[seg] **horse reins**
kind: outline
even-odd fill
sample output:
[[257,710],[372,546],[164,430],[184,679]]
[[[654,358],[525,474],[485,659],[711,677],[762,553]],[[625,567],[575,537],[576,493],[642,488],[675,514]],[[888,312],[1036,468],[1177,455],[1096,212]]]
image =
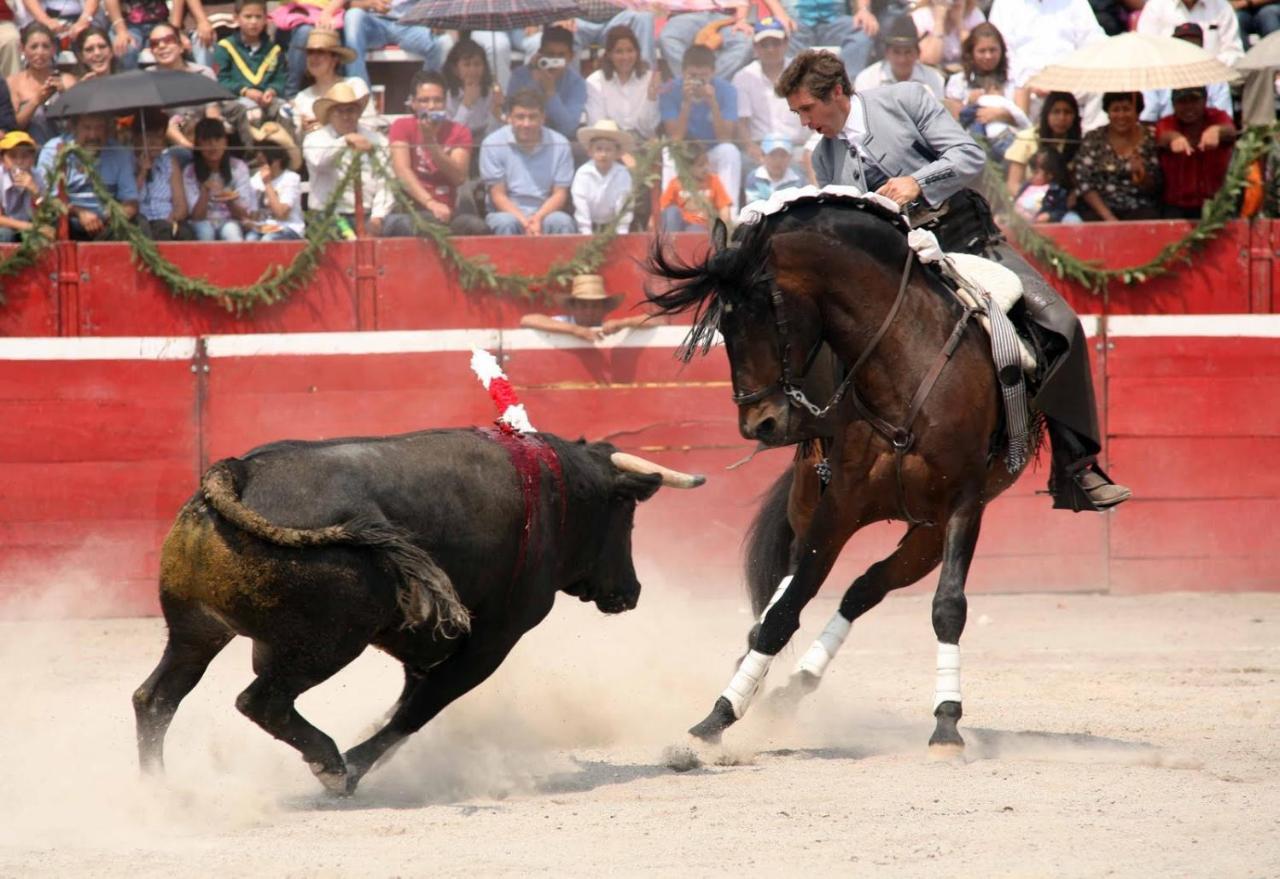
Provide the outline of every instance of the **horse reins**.
[[[779,389],[792,405],[804,408],[816,418],[822,419],[837,406],[847,393],[860,418],[894,449],[898,503],[902,518],[911,526],[936,524],[929,520],[916,518],[908,509],[903,471],[905,455],[913,447],[916,437],[910,429],[940,376],[959,344],[966,326],[978,310],[967,306],[954,326],[948,339],[910,401],[903,424],[897,427],[873,411],[858,392],[853,380],[881,342],[896,318],[904,301],[915,257],[915,252],[909,249],[894,302],[876,332],[825,405],[820,407],[810,401],[791,372],[789,326],[782,289],[775,283],[771,283],[771,298],[781,357],[779,381],[763,389],[743,394],[734,393],[733,400],[739,406],[757,402]],[[805,378],[823,342],[821,335],[806,359],[799,377],[800,382]]]

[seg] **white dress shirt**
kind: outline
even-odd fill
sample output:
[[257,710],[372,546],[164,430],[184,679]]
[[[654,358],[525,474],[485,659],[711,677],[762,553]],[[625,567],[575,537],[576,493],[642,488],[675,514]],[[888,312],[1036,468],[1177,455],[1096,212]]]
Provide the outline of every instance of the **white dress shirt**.
[[[302,148],[309,173],[309,207],[316,211],[327,205],[349,165],[353,153],[348,151],[345,137],[336,133],[332,125],[326,125],[305,136]],[[391,195],[379,176],[375,175],[365,160],[362,169],[363,204],[373,218],[385,218],[390,212],[393,203]],[[384,166],[389,167],[390,163],[387,141],[382,135],[361,126],[356,130],[372,142]],[[354,214],[354,187],[349,187],[341,196],[338,213]]]
[[632,178],[627,168],[620,162],[615,161],[603,176],[594,161],[588,161],[575,172],[571,188],[575,219],[579,232],[583,234],[592,234],[596,225],[605,225],[616,222],[618,234],[625,234],[629,229],[634,214],[630,209],[620,215],[623,206],[632,189]]
[[586,78],[587,91],[586,112],[587,124],[592,126],[604,119],[613,120],[622,130],[636,133],[646,139],[652,137],[658,128],[659,118],[658,101],[648,99],[649,81],[656,74],[651,68],[642,76],[633,76],[624,83],[616,73],[612,78],[605,78],[603,70],[596,70]]
[[792,112],[786,100],[778,96],[774,90],[775,83],[763,71],[761,64],[758,60],[747,65],[733,77],[732,82],[738,93],[738,119],[747,122],[750,139],[758,144],[770,135],[782,135],[789,139],[793,145],[800,145],[807,137],[806,130],[800,122],[798,114]]
[[1137,32],[1150,35],[1170,37],[1178,25],[1190,22],[1200,25],[1203,30],[1203,49],[1226,65],[1231,66],[1243,56],[1243,48],[1235,11],[1227,0],[1196,0],[1189,8],[1183,0],[1147,0],[1138,21]]
[[1024,86],[1029,78],[1046,66],[1055,63],[1076,50],[1106,36],[1087,0],[994,0],[987,19],[1004,37],[1008,52],[1010,78],[1019,86]]
[[[865,68],[858,74],[853,83],[855,92],[867,91],[884,85],[888,85],[898,81],[893,75],[888,60],[874,63]],[[944,80],[939,72],[918,62],[914,66],[909,81],[919,82],[931,90],[940,102],[944,97]]]

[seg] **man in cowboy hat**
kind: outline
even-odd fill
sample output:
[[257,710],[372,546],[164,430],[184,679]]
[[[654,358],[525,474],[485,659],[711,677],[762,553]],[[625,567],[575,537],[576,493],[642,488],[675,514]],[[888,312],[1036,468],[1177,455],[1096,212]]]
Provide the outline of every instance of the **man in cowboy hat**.
[[572,336],[593,343],[622,330],[643,325],[651,319],[645,314],[633,314],[620,318],[606,319],[606,315],[618,307],[626,297],[622,294],[606,294],[603,277],[595,274],[575,276],[572,280],[571,294],[557,298],[564,314],[554,316],[532,313],[521,317],[521,326],[547,332]]
[[938,215],[927,224],[940,240],[944,250],[981,253],[1005,264],[1022,278],[1027,316],[1051,338],[1050,362],[1033,404],[1046,416],[1053,450],[1051,485],[1057,508],[1104,509],[1128,500],[1132,492],[1112,482],[1096,464],[1100,440],[1085,334],[1075,313],[1033,268],[1000,238],[984,199],[966,187],[977,182],[986,162],[983,151],[924,85],[913,82],[896,83],[856,94],[838,57],[822,51],[801,52],[779,79],[776,89],[806,126],[822,136],[812,156],[818,186],[840,184],[883,195],[907,210],[920,205]]
[[[359,97],[347,81],[338,81],[314,105],[315,117],[321,126],[304,138],[303,149],[310,180],[310,203],[313,209],[323,209],[335,195],[339,199],[338,213],[348,222],[354,224],[356,210],[353,186],[336,195],[335,190],[346,172],[354,153],[367,154],[375,150],[384,154],[387,144],[381,135],[360,125],[360,118],[369,96]],[[369,232],[380,236],[385,219],[390,212],[392,199],[380,176],[373,171],[366,160],[362,165],[362,208],[369,221]]]
[[622,154],[630,152],[634,147],[632,136],[620,130],[616,122],[604,118],[593,126],[580,129],[577,134],[578,142],[587,149],[590,160],[577,169],[570,189],[579,233],[590,235],[599,227],[614,226],[619,234],[628,233],[634,216],[631,202],[632,180],[629,170],[619,160]]
[[919,63],[920,54],[918,30],[911,16],[901,16],[893,22],[884,37],[884,60],[869,65],[856,76],[853,86],[856,92],[864,93],[876,88],[897,82],[915,81],[925,85],[939,100],[943,100],[945,84],[940,72]]
[[[415,76],[410,104],[414,116],[397,119],[390,128],[391,167],[405,193],[415,204],[416,213],[424,218],[449,225],[453,234],[482,235],[488,232],[483,220],[473,211],[460,210],[458,190],[467,181],[472,151],[472,139],[470,129],[450,119],[446,110],[446,89],[443,77],[438,73],[421,71]],[[389,237],[414,235],[414,219],[407,214],[397,212],[388,217],[385,233]]]

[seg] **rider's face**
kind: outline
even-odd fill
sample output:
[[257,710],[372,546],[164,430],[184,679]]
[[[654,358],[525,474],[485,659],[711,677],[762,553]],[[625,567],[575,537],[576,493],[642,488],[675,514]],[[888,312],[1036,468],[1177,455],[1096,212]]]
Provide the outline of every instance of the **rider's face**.
[[837,84],[826,100],[819,100],[803,87],[787,96],[789,108],[798,115],[802,124],[806,127],[827,137],[837,137],[843,129],[850,110],[850,97],[844,94],[843,87]]

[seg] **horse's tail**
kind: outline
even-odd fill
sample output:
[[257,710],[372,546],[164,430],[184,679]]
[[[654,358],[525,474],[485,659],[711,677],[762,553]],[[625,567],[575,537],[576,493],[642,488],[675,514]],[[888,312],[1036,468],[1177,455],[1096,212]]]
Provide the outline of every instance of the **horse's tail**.
[[788,517],[788,500],[792,485],[795,464],[791,463],[765,494],[763,502],[749,528],[746,544],[745,563],[746,581],[754,615],[758,617],[764,610],[782,578],[789,572],[791,560],[791,548],[794,536]]

